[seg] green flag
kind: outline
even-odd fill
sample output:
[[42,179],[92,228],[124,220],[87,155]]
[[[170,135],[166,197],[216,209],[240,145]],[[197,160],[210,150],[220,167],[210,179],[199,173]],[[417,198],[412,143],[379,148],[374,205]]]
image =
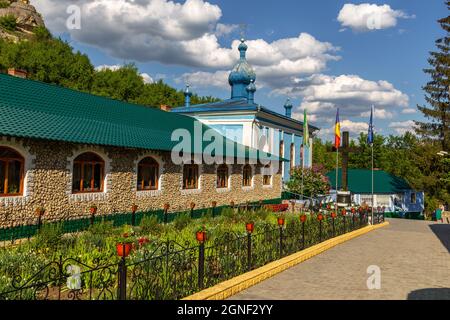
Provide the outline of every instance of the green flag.
[[303,143],[304,147],[309,147],[309,131],[307,117],[307,112],[305,108],[304,113],[303,130]]

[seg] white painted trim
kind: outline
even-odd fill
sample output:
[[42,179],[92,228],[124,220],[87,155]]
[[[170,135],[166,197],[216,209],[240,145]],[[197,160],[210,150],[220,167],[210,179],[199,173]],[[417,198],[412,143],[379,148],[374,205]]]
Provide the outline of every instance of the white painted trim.
[[[112,184],[111,177],[111,160],[107,154],[104,148],[96,146],[83,146],[77,148],[73,151],[72,156],[67,159],[68,162],[67,169],[70,173],[70,177],[66,189],[66,193],[69,197],[69,201],[81,201],[85,202],[92,201],[102,201],[107,200],[108,193],[110,192]],[[73,176],[73,163],[75,159],[80,155],[87,152],[91,152],[96,154],[104,160],[105,166],[104,171],[103,192],[91,193],[79,193],[75,194],[72,192]]]
[[22,196],[0,197],[0,203],[6,206],[13,205],[23,205],[27,203],[27,202],[33,194],[34,180],[34,173],[36,156],[31,154],[28,147],[23,146],[22,141],[18,141],[13,137],[9,140],[5,137],[0,138],[0,147],[8,147],[14,150],[20,154],[24,159],[24,173],[23,192]]

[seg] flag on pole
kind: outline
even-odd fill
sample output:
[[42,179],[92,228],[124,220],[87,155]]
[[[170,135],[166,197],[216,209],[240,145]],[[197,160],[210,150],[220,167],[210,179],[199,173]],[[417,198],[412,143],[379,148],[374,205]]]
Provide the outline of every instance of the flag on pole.
[[341,132],[340,128],[339,111],[339,107],[337,110],[336,120],[335,129],[335,145],[336,149],[340,149],[339,148],[341,144]]
[[371,112],[369,125],[368,134],[367,143],[370,145],[372,145],[374,142],[373,122],[373,114],[374,108],[372,105]]
[[309,130],[307,116],[307,111],[305,108],[304,112],[304,116],[303,131],[303,144],[305,147],[309,147]]

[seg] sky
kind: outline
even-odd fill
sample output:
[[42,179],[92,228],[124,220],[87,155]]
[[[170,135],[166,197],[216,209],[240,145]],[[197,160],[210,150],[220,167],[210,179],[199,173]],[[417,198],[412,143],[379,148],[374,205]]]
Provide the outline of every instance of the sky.
[[228,74],[239,58],[239,40],[243,34],[248,45],[247,58],[257,73],[255,102],[284,114],[283,105],[288,97],[294,104],[293,117],[302,120],[306,108],[310,124],[321,128],[319,136],[326,139],[332,139],[337,107],[340,111],[341,129],[350,131],[352,137],[367,131],[371,105],[375,106],[374,131],[381,134],[400,134],[413,129],[414,120],[424,120],[416,106],[424,103],[424,94],[421,88],[430,79],[422,70],[427,67],[429,52],[435,50],[435,40],[445,35],[436,20],[449,15],[443,0],[328,1],[324,0],[194,0],[180,1],[158,0],[30,0],[43,16],[47,26],[52,33],[68,41],[74,48],[88,55],[97,68],[112,68],[131,62],[136,63],[146,82],[162,80],[178,89],[184,88],[187,82],[198,95],[210,95],[225,99],[230,97]]

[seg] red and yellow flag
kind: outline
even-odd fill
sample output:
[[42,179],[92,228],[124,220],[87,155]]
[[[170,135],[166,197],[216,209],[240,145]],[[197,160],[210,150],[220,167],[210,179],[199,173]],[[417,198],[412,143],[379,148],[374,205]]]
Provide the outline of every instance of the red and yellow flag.
[[341,143],[341,133],[340,126],[339,113],[339,109],[338,107],[337,111],[335,127],[335,147],[338,149],[340,147]]

